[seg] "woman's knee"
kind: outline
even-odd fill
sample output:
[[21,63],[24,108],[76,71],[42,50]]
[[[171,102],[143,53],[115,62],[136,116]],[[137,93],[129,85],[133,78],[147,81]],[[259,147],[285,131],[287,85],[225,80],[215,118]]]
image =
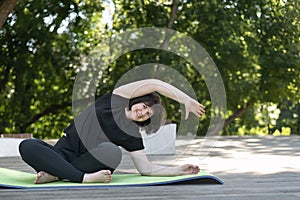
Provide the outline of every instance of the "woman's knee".
[[27,155],[31,153],[30,152],[32,153],[32,147],[34,143],[33,139],[26,139],[22,141],[19,145],[19,152],[22,158]]
[[32,145],[32,140],[34,139],[26,139],[22,141],[21,142],[19,145],[19,152],[22,153],[28,151],[28,149],[30,149]]
[[23,157],[25,155],[30,154],[30,156],[33,152],[37,151],[37,145],[40,145],[41,141],[40,141],[36,139],[26,139],[22,141],[19,145],[19,151],[21,156]]
[[104,142],[100,144],[97,146],[97,150],[98,149],[103,151],[104,150],[109,152],[113,154],[120,155],[122,155],[122,153],[119,147],[116,145],[110,142]]
[[122,153],[119,147],[112,143],[108,142],[104,142],[104,143],[99,144],[96,148],[91,151],[91,154],[96,158],[102,163],[111,168],[116,169],[119,164],[120,164],[122,157]]
[[97,147],[97,151],[102,154],[104,153],[109,156],[113,158],[117,158],[121,160],[122,154],[122,153],[119,147],[116,145],[112,143],[108,142],[106,142],[99,144]]

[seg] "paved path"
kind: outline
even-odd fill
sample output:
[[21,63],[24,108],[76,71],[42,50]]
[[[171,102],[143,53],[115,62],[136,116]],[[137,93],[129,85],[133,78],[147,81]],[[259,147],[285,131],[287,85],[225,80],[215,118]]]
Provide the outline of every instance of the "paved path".
[[[0,195],[0,199],[89,199],[194,199],[251,200],[265,200],[269,199],[274,200],[300,200],[300,137],[220,137],[214,148],[207,156],[203,156],[204,149],[200,150],[204,140],[203,138],[197,139],[193,141],[179,140],[176,142],[177,146],[177,155],[170,156],[160,155],[150,156],[150,160],[157,163],[172,164],[179,164],[190,162],[199,164],[201,168],[221,178],[226,183],[223,185],[198,185],[142,187],[116,188],[94,189],[77,189],[43,190],[30,191],[22,190],[1,190]],[[34,171],[23,163],[19,157],[4,157],[0,159],[0,166],[30,172]],[[133,165],[126,152],[120,166],[117,172],[135,172]]]

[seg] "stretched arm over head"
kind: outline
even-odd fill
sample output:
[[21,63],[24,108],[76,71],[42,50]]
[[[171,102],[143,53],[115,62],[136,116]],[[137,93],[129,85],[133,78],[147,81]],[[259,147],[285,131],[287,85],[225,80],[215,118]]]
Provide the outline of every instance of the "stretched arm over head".
[[150,162],[147,157],[144,151],[145,150],[138,150],[140,151],[130,152],[130,155],[136,167],[140,174],[147,176],[175,176],[182,175],[195,174],[199,173],[200,170],[198,166],[190,164],[186,164],[181,166],[169,166],[155,165]]
[[140,96],[154,92],[157,92],[163,95],[180,103],[185,105],[185,109],[186,111],[185,115],[185,119],[187,119],[189,114],[189,112],[193,112],[195,115],[199,117],[205,113],[205,109],[203,105],[198,102],[197,100],[193,99],[183,92],[177,88],[167,83],[157,79],[144,79],[146,80],[142,80],[126,84],[114,89],[113,93],[121,96],[127,98],[132,98]]

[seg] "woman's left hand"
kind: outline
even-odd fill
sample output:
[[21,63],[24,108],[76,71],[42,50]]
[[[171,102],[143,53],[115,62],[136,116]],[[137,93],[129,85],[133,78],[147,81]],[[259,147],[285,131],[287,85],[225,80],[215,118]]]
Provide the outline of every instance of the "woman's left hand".
[[190,112],[192,112],[198,117],[199,117],[204,114],[205,114],[205,110],[204,106],[197,101],[191,98],[184,103],[185,107],[185,118],[187,121]]

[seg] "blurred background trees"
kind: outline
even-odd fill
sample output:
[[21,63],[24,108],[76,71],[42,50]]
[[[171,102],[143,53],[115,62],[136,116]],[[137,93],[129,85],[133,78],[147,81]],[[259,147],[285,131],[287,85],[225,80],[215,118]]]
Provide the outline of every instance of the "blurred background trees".
[[[225,125],[222,134],[226,135],[261,134],[287,135],[292,134],[300,135],[300,98],[299,87],[300,64],[299,1],[268,0],[264,1],[226,0],[199,1],[193,0],[141,0],[133,1],[125,0],[65,1],[61,0],[45,1],[29,1],[19,0],[0,30],[0,133],[33,133],[36,138],[52,138],[59,137],[72,118],[72,91],[76,75],[82,64],[82,59],[86,57],[94,47],[108,41],[114,34],[133,28],[152,27],[169,28],[185,34],[195,40],[205,48],[216,64],[222,76],[226,90],[227,100],[227,109]],[[135,66],[154,62],[170,66],[185,76],[193,87],[200,102],[208,108],[208,113],[200,122],[198,134],[202,135],[207,128],[209,121],[210,98],[203,81],[190,64],[180,57],[162,50],[144,49],[138,51],[130,52],[122,56],[103,69],[97,96],[111,90],[122,75]],[[179,123],[178,105],[174,102],[169,102],[167,107],[169,119]]]

